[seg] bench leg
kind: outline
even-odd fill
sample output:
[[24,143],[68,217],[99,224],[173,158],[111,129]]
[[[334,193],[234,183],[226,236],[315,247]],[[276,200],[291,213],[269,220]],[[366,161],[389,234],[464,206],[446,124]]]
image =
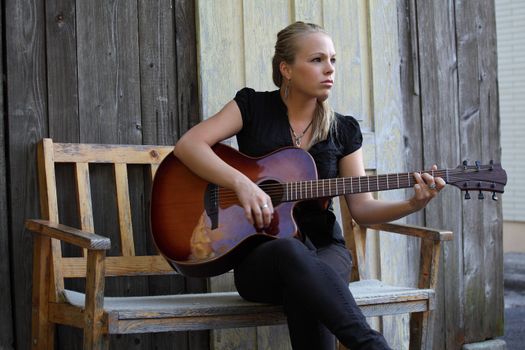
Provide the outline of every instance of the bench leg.
[[85,327],[83,337],[84,341],[83,348],[85,350],[105,350],[109,349],[109,336],[101,333],[93,327]]
[[87,266],[86,293],[84,328],[84,349],[98,349],[96,350],[108,349],[109,337],[103,330],[104,322],[104,313],[103,309],[104,295],[104,277],[105,251],[101,250],[88,250]]
[[44,349],[54,349],[55,328],[55,324],[49,322],[46,314],[39,314],[39,312],[33,309],[32,322],[32,349],[36,349],[40,350]]
[[410,343],[409,350],[431,350],[433,343],[433,318],[430,311],[426,311],[424,312],[412,313],[410,317]]
[[51,243],[49,238],[40,236],[36,236],[33,242],[33,268],[32,311],[32,349],[54,349],[55,325],[49,321],[50,282],[50,255]]

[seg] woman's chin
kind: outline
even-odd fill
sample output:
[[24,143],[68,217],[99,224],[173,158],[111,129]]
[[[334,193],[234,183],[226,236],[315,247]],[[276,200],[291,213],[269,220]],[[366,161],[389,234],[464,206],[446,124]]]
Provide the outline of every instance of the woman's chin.
[[327,100],[330,94],[331,93],[327,92],[322,94],[316,99],[320,102],[323,102]]

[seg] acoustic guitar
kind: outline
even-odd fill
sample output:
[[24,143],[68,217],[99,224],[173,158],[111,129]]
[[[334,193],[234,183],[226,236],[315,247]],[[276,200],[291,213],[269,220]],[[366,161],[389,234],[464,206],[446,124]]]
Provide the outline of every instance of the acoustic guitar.
[[[338,195],[408,188],[416,184],[412,173],[405,173],[326,179],[318,179],[315,163],[309,153],[299,148],[283,148],[260,158],[249,157],[226,145],[218,144],[213,147],[214,152],[223,160],[246,175],[268,194],[274,207],[274,215],[271,224],[262,230],[258,230],[248,222],[234,192],[206,181],[196,175],[171,153],[161,162],[153,181],[151,204],[151,225],[154,241],[160,252],[176,270],[187,276],[200,277],[214,276],[229,271],[248,252],[257,245],[270,239],[292,237],[301,238],[293,216],[293,209],[297,202],[308,200],[318,200],[321,205],[326,205],[329,199]],[[477,162],[470,166],[465,163],[453,169],[427,171],[434,176],[443,178],[447,184],[453,185],[466,192],[466,198],[470,198],[469,190],[479,191],[478,198],[484,197],[482,191],[491,191],[493,199],[497,199],[496,193],[503,193],[507,178],[506,173],[499,164],[482,165]]]

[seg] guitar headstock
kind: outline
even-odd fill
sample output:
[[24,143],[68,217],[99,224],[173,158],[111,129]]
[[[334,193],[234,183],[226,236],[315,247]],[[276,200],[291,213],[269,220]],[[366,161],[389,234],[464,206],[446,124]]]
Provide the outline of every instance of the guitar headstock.
[[468,165],[466,160],[462,164],[454,169],[448,170],[447,177],[445,180],[448,184],[458,187],[461,191],[466,191],[465,195],[465,199],[470,199],[470,195],[468,191],[479,191],[478,199],[483,199],[484,197],[482,191],[488,191],[492,192],[492,199],[497,200],[496,193],[503,193],[507,180],[507,174],[500,164],[493,163],[491,160],[489,164],[483,165],[477,160],[474,165]]

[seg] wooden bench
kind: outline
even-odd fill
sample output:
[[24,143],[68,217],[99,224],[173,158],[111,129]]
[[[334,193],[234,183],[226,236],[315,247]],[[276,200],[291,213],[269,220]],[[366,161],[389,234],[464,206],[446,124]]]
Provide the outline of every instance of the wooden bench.
[[[38,146],[38,160],[41,212],[42,220],[27,220],[26,228],[34,233],[32,340],[33,349],[53,349],[55,324],[60,324],[83,328],[84,349],[108,348],[108,336],[114,334],[199,330],[284,324],[286,320],[281,307],[242,300],[236,292],[129,297],[105,297],[105,277],[175,274],[173,270],[160,255],[136,256],[131,216],[130,195],[128,180],[128,165],[144,165],[148,167],[148,173],[152,178],[160,162],[173,147],[158,146],[81,144],[53,143],[52,139],[43,139]],[[429,313],[434,307],[434,289],[437,279],[441,240],[451,240],[452,232],[394,224],[372,225],[374,229],[422,237],[419,288],[393,287],[377,281],[360,280],[349,285],[356,299],[366,316],[373,316],[411,313],[410,329],[411,349],[431,349],[432,322]],[[120,235],[120,256],[105,256],[112,243],[109,238],[95,233],[91,194],[90,167],[91,163],[107,163],[113,166]],[[56,178],[56,168],[60,162],[72,164],[76,184],[74,196],[80,224],[77,229],[59,223],[58,192],[62,193]],[[357,271],[364,271],[365,240],[366,230],[353,224],[346,234],[349,239],[356,240],[351,244]],[[65,289],[64,279],[85,278],[85,294]],[[64,257],[62,242],[82,248],[80,257]]]

